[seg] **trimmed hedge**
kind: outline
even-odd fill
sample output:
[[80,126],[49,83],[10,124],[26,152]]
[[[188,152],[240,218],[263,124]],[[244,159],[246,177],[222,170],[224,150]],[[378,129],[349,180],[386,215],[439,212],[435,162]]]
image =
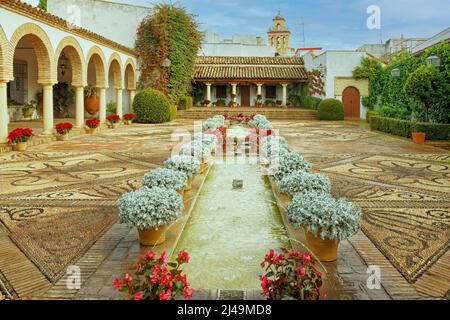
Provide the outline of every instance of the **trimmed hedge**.
[[181,110],[187,110],[193,107],[193,97],[187,96],[185,97],[180,99],[178,109]]
[[176,105],[170,105],[170,121],[172,121],[176,119],[177,117],[177,113],[178,109]]
[[318,114],[318,118],[321,120],[344,120],[344,109],[341,101],[340,101],[336,99],[329,98],[331,99],[323,99],[319,105]]
[[379,113],[376,111],[368,111],[366,115],[366,122],[369,123],[370,123],[370,118],[373,116],[379,116]]
[[143,123],[162,123],[167,122],[171,120],[171,108],[173,108],[169,101],[163,93],[157,90],[150,88],[146,88],[148,89],[143,90],[136,94],[133,104],[133,109],[137,117],[137,121]]
[[411,137],[411,132],[426,132],[426,140],[450,140],[450,124],[438,124],[434,123],[414,122],[409,121],[383,117],[377,116],[370,116],[370,126],[372,130],[376,130],[392,134],[409,138]]
[[306,109],[309,109],[318,110],[320,104],[322,100],[322,99],[316,97],[310,96],[301,96],[300,99],[300,106]]

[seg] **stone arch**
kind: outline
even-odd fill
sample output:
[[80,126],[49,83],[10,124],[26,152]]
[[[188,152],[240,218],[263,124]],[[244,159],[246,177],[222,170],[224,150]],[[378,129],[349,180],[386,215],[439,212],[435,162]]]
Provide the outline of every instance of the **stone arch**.
[[70,36],[68,36],[61,40],[55,52],[55,65],[58,66],[58,61],[63,49],[69,57],[71,63],[72,69],[72,85],[76,87],[83,87],[87,85],[87,67],[84,56],[83,51],[80,45],[76,39]]
[[131,59],[129,57],[125,63],[125,78],[123,78],[127,80],[127,90],[136,90],[136,67],[134,61]]
[[[113,53],[110,58],[109,62],[108,63],[108,76],[110,71],[112,71],[114,79],[114,87],[117,89],[122,89],[123,87],[123,71],[122,73],[123,67],[122,62],[120,57],[117,53]],[[109,75],[108,78],[109,80]]]
[[0,81],[8,82],[9,81],[13,80],[13,75],[12,64],[9,64],[10,58],[9,59],[10,51],[10,44],[3,29],[0,24]]
[[[103,51],[97,46],[93,46],[89,51],[86,60],[86,68],[88,68],[91,59],[94,65],[96,76],[96,81],[95,86],[98,88],[108,88],[108,83],[106,75],[106,60]],[[87,70],[86,73],[87,75]]]
[[13,65],[14,55],[17,45],[22,38],[26,37],[33,45],[38,64],[38,83],[43,84],[53,84],[57,82],[56,75],[56,70],[54,60],[54,55],[51,42],[46,32],[40,27],[32,23],[25,23],[17,28],[10,39],[10,52],[8,64]]

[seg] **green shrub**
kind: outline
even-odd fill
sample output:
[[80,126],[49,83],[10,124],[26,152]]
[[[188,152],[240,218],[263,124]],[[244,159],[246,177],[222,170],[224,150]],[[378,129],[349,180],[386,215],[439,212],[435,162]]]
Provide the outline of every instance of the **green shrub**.
[[310,96],[301,96],[300,99],[300,106],[306,109],[310,109],[317,110],[322,100],[322,99],[316,97]]
[[409,119],[410,111],[408,111],[408,109],[403,106],[397,104],[387,103],[388,104],[383,104],[380,108],[380,109],[379,113],[381,117],[392,118],[407,120]]
[[370,118],[373,116],[379,116],[379,113],[376,111],[371,111],[369,110],[366,115],[366,122],[369,123],[370,123]]
[[424,123],[426,122],[415,122],[417,123],[412,123],[411,128],[412,132],[425,132],[426,134],[426,139],[429,140],[450,140],[450,124]]
[[176,105],[170,105],[170,121],[176,120],[177,116],[177,113],[178,109]]
[[267,107],[272,107],[276,105],[275,101],[273,100],[268,99],[270,100],[265,100],[264,105]]
[[[146,88],[148,89],[143,90],[136,94],[133,104],[133,109],[136,114],[138,122],[145,123],[162,123],[167,122],[171,120],[171,109],[173,108],[169,101],[163,93],[157,90],[150,88]],[[172,111],[172,118],[173,116],[173,109]]]
[[323,99],[319,105],[318,118],[321,120],[343,120],[344,118],[344,109],[341,101],[340,101],[336,99],[329,98],[331,99]]
[[382,117],[378,116],[370,116],[370,126],[372,130],[376,130],[400,136],[407,137],[411,137],[411,123],[410,121],[391,118]]
[[215,104],[217,106],[226,106],[226,100],[222,99],[220,99],[216,101]]
[[181,110],[187,110],[193,107],[193,97],[187,96],[185,97],[180,99],[178,109]]

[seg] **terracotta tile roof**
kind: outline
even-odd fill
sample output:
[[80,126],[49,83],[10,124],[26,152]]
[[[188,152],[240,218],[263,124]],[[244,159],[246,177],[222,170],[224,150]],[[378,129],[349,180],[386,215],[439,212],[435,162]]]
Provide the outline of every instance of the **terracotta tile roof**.
[[307,80],[308,76],[301,57],[217,57],[211,56],[209,57],[198,57],[194,75],[194,79],[201,80],[239,79],[240,80],[276,80],[303,81]]
[[56,16],[41,10],[26,3],[18,0],[0,0],[0,7],[5,9],[44,23],[64,31],[83,37],[96,43],[104,45],[134,56],[137,56],[137,52],[133,49],[122,45],[86,29],[78,27],[69,27],[67,21]]

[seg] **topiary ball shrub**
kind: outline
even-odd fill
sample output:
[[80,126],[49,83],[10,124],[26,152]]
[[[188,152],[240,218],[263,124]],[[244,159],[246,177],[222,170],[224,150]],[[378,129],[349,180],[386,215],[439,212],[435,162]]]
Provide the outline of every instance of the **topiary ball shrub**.
[[336,99],[329,98],[331,99],[323,99],[319,105],[318,114],[318,118],[321,120],[344,120],[344,109],[341,101],[340,101]]
[[141,123],[162,123],[170,121],[173,116],[173,110],[171,116],[171,111],[172,107],[171,104],[165,95],[161,92],[152,88],[148,88],[143,90],[136,94],[133,104],[133,109],[137,117],[137,121]]

